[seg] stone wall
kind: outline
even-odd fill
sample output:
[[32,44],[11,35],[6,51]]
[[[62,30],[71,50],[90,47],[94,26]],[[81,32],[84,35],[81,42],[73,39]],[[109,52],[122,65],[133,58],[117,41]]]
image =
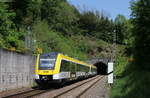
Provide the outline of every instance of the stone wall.
[[0,92],[3,91],[4,91],[16,88],[27,87],[31,86],[33,84],[34,80],[33,81],[34,76],[34,72],[35,58],[34,56],[27,54],[23,54],[10,51],[4,50],[5,49],[0,49]]

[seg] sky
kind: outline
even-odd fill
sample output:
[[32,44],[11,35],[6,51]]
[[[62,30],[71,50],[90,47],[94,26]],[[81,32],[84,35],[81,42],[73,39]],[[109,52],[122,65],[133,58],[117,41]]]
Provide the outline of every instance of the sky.
[[103,12],[108,16],[113,19],[115,19],[115,18],[118,14],[122,14],[123,15],[127,17],[125,18],[130,18],[131,11],[130,8],[130,3],[128,3],[132,0],[68,0],[70,4],[74,5],[81,11],[85,9],[92,10],[97,10],[101,12]]

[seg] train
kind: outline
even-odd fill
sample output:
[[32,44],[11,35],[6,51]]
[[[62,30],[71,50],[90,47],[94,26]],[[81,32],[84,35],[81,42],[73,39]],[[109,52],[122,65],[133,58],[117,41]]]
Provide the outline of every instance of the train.
[[43,87],[51,83],[59,85],[59,86],[67,82],[68,81],[76,80],[86,78],[91,77],[97,74],[97,70],[96,66],[91,65],[84,62],[68,56],[61,53],[53,52],[52,53],[48,53],[38,54],[37,56],[35,68],[35,80],[38,85],[42,87]]

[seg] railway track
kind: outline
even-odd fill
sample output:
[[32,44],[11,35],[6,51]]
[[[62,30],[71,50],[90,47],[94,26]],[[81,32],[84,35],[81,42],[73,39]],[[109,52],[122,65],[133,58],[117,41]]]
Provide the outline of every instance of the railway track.
[[91,78],[75,83],[71,85],[69,85],[59,89],[51,89],[53,88],[44,90],[35,89],[23,92],[22,92],[15,94],[14,94],[7,96],[1,97],[4,98],[63,98],[69,96],[73,96],[70,98],[78,98],[83,94],[89,89],[97,82],[103,78],[105,76],[96,76]]
[[89,87],[85,89],[80,93],[77,95],[77,98],[81,98],[79,97],[84,94],[85,92],[86,94],[86,90],[87,91],[99,81],[105,76],[103,76],[101,77],[97,80],[93,82],[95,83],[92,83]]
[[56,96],[52,97],[55,98],[80,98],[80,96],[86,92],[88,90],[95,84],[105,76],[99,76],[101,77],[97,77],[91,80],[84,82],[84,83],[77,86],[73,88],[61,93]]
[[31,90],[26,91],[22,92],[21,92],[14,94],[2,97],[3,98],[29,98],[33,96],[34,96],[47,92],[48,92],[52,89],[46,90],[33,89]]

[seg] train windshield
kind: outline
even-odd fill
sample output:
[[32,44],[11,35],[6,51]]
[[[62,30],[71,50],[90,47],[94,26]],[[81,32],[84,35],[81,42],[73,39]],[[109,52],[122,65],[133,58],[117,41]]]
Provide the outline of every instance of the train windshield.
[[46,69],[45,70],[51,69],[50,70],[54,69],[55,61],[55,59],[40,59],[39,69],[40,68],[42,70]]
[[39,65],[39,69],[42,70],[54,70],[54,68],[57,56],[57,53],[51,53],[47,54],[44,54],[40,55]]

